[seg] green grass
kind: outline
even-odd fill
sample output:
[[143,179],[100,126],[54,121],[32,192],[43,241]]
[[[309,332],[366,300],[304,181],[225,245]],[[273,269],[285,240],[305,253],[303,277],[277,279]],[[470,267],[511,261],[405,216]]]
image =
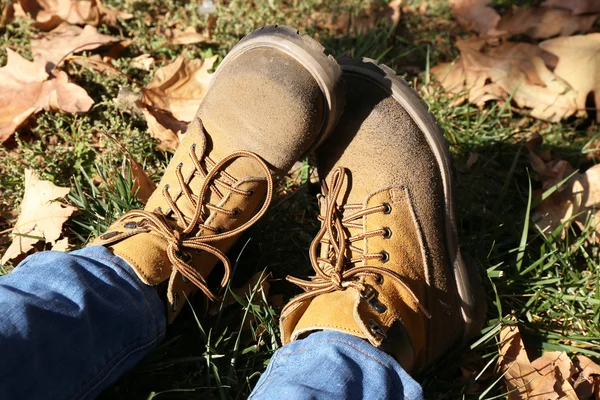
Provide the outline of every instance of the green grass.
[[[427,83],[426,67],[458,56],[452,42],[465,34],[452,20],[446,1],[432,1],[425,16],[407,8],[397,29],[380,27],[362,35],[347,34],[333,37],[307,21],[306,16],[316,10],[324,12],[350,10],[355,14],[368,7],[368,1],[320,2],[315,0],[234,2],[218,9],[214,37],[216,45],[175,46],[166,43],[160,31],[166,27],[206,26],[207,17],[196,14],[195,3],[173,0],[105,1],[109,5],[136,15],[119,29],[101,28],[102,32],[133,40],[113,66],[143,86],[153,74],[130,67],[128,59],[149,52],[161,66],[184,52],[193,57],[222,56],[243,36],[263,24],[278,23],[300,26],[303,31],[318,36],[332,55],[369,56],[392,66],[420,91],[445,133],[455,160],[461,243],[481,272],[488,299],[488,323],[473,345],[460,348],[420,378],[429,399],[488,399],[501,397],[504,390],[497,366],[497,334],[502,324],[517,322],[532,353],[555,348],[600,357],[600,300],[598,247],[587,240],[592,233],[591,227],[571,228],[567,236],[541,233],[527,220],[531,189],[542,187],[539,178],[530,168],[525,139],[536,132],[544,136],[544,146],[577,168],[587,168],[596,162],[587,145],[600,136],[598,127],[583,120],[569,120],[559,124],[544,123],[495,104],[482,109],[466,104],[458,106]],[[229,256],[236,264],[231,288],[239,287],[258,271],[273,274],[269,297],[257,289],[228,307],[213,307],[209,317],[202,318],[203,301],[199,296],[190,300],[192,305],[169,329],[166,340],[134,369],[100,396],[104,399],[185,399],[200,398],[245,399],[280,343],[277,318],[281,305],[271,303],[278,295],[287,300],[298,290],[282,280],[287,274],[310,275],[307,247],[318,229],[316,195],[318,187],[308,182],[307,168],[281,186],[283,194],[273,204],[267,215],[241,239]],[[147,135],[144,120],[128,113],[111,101],[123,86],[133,88],[125,76],[101,74],[72,63],[64,68],[97,102],[88,114],[76,116],[42,112],[0,151],[0,216],[17,207],[23,194],[23,168],[34,168],[43,178],[73,189],[68,200],[80,209],[67,223],[67,235],[77,248],[104,230],[119,215],[140,205],[130,193],[131,181],[120,149],[101,132],[115,136],[158,181],[172,154],[156,149],[156,142]],[[0,29],[0,47],[9,46],[29,58],[29,39],[35,31],[27,22],[15,21]],[[8,234],[0,235],[0,255],[8,245]],[[503,0],[493,4],[503,10],[514,2]],[[470,168],[466,163],[473,152],[480,157]],[[0,217],[0,232],[11,226]],[[13,265],[0,266],[0,274],[8,273]],[[5,63],[5,52],[0,50],[0,62]],[[421,2],[413,0],[406,4],[417,7]]]

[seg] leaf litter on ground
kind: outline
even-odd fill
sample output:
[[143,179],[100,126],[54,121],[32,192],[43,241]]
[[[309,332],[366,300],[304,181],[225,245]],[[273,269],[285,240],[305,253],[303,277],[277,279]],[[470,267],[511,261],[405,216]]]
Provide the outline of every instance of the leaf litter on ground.
[[16,16],[23,13],[30,15],[35,21],[34,27],[44,31],[52,30],[64,22],[73,25],[88,25],[97,26],[105,24],[111,26],[116,27],[118,18],[125,20],[133,18],[132,14],[114,10],[105,7],[100,0],[19,0],[18,5],[22,10],[22,13],[16,12]]
[[62,24],[56,28],[49,32],[42,32],[31,39],[31,49],[33,54],[34,62],[43,65],[48,72],[57,67],[60,61],[64,60],[66,56],[88,50],[92,50],[99,47],[115,43],[120,41],[120,39],[107,35],[99,33],[94,26],[87,25],[82,28],[78,26]]

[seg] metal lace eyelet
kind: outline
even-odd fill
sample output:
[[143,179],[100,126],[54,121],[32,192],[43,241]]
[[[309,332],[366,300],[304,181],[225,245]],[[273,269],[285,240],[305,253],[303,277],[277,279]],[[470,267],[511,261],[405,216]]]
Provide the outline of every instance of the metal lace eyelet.
[[377,312],[381,314],[382,313],[384,313],[387,309],[387,308],[384,304],[380,302],[376,299],[372,299],[372,300],[368,302],[371,307]]
[[390,257],[389,253],[385,251],[382,251],[380,252],[381,256],[380,261],[383,263],[385,263],[389,261]]
[[232,214],[231,216],[235,218],[236,217],[238,217],[241,211],[239,208],[236,208],[232,210]]
[[183,167],[183,162],[181,162],[177,165],[177,169],[181,170]]
[[250,197],[254,195],[255,193],[255,191],[253,190],[249,190],[248,192],[248,196]]
[[217,227],[216,229],[215,227],[216,234],[220,234],[224,232],[222,231],[224,231],[222,227]]
[[370,319],[368,321],[370,331],[373,335],[383,339],[385,339],[387,336],[383,330],[374,320]]
[[102,240],[106,240],[114,237],[120,234],[122,232],[115,231],[111,231],[113,232],[108,232],[100,236],[101,241]]
[[360,296],[364,299],[370,300],[371,299],[375,297],[376,297],[377,293],[375,289],[370,285],[366,284],[365,286],[364,284],[364,289],[360,292]]
[[383,204],[384,208],[383,213],[386,214],[390,214],[392,210],[392,208],[390,204],[386,202],[384,203]]
[[124,228],[129,229],[136,229],[138,227],[138,223],[136,222],[128,222],[124,224]]
[[177,293],[174,293],[173,295],[173,299],[172,312],[176,312],[176,311],[178,307],[178,299],[179,297]]
[[196,149],[196,145],[197,147],[196,143],[193,143],[190,148],[191,148],[192,151],[195,151]]
[[384,227],[383,229],[385,232],[383,236],[381,236],[385,239],[389,239],[391,237],[392,233],[391,229],[387,227]]
[[167,184],[164,186],[164,190],[168,191],[170,188],[170,184]]
[[384,280],[384,279],[383,275],[379,274],[378,273],[375,279],[375,283],[379,285],[383,284]]

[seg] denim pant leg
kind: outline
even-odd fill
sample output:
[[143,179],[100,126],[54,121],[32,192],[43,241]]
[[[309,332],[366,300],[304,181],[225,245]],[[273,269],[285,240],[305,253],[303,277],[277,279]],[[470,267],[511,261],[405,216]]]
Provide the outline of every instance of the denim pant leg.
[[252,400],[267,399],[305,400],[310,399],[338,399],[342,400],[361,399],[403,399],[412,400],[423,399],[422,388],[400,366],[391,356],[374,347],[366,341],[351,335],[334,331],[322,331],[311,334],[307,338],[293,342],[279,349],[274,355],[268,367],[250,396]]
[[95,246],[69,253],[57,252],[41,252],[27,258],[9,274],[0,278],[0,399],[12,400],[63,399],[91,399],[134,365],[163,338],[166,327],[165,306],[153,288],[143,284],[125,261],[115,256],[103,247]]

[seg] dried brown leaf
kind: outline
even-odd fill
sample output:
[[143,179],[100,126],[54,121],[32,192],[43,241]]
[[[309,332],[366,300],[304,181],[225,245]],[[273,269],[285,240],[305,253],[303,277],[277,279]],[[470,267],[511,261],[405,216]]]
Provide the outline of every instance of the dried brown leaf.
[[180,142],[180,138],[187,130],[187,123],[176,120],[169,112],[152,107],[147,107],[141,104],[139,107],[148,125],[148,131],[151,136],[161,142],[161,146],[160,147],[173,150],[177,148]]
[[535,8],[519,8],[510,11],[504,15],[497,26],[499,30],[506,31],[509,36],[524,34],[537,39],[545,39],[557,36],[569,36],[577,32],[584,33],[590,31],[595,22],[598,18],[598,15],[575,15],[571,11],[563,9],[543,7],[537,7]]
[[38,29],[47,31],[55,28],[63,22],[73,25],[90,25],[97,26],[102,24],[106,24],[112,26],[116,26],[117,22],[117,17],[124,19],[132,18],[132,15],[118,11],[111,10],[103,6],[100,0],[19,0],[19,3],[25,13],[30,14],[35,21],[35,25]]
[[173,44],[185,45],[201,43],[208,44],[215,44],[208,34],[204,33],[198,33],[194,27],[191,26],[186,28],[182,31],[178,29],[168,29],[165,31],[165,35],[169,42]]
[[[581,226],[585,224],[588,217],[593,217],[593,226],[595,227],[596,233],[600,233],[600,225],[597,223],[600,211],[597,206],[600,202],[600,164],[590,168],[584,173],[577,173],[573,176],[557,191],[538,205],[533,214],[532,218],[539,226],[544,231],[552,231],[559,227],[561,224],[565,223],[565,230],[574,222]],[[592,235],[591,240],[598,241],[598,235]]]
[[68,251],[70,245],[67,237],[59,240],[53,245],[51,250],[54,251]]
[[83,28],[66,24],[62,24],[50,32],[44,33],[40,33],[31,40],[31,48],[35,62],[45,67],[48,72],[55,68],[62,59],[69,54],[74,54],[86,50],[90,50],[119,41],[119,39],[108,35],[100,34],[94,26],[87,25]]
[[482,35],[489,36],[499,36],[506,33],[496,28],[501,18],[502,17],[492,8],[488,6],[493,0],[451,0],[450,3],[454,16],[460,25],[467,30],[476,32]]
[[12,232],[13,240],[0,262],[2,264],[31,250],[36,243],[41,240],[47,243],[54,244],[60,237],[63,225],[76,209],[70,206],[61,203],[55,200],[63,198],[69,193],[70,189],[59,187],[48,181],[40,180],[32,170],[26,169],[25,174],[25,191],[21,207],[21,213]]
[[94,102],[87,94],[84,89],[75,84],[69,82],[68,77],[64,71],[56,71],[54,77],[50,77],[41,65],[36,64],[24,59],[17,53],[7,48],[8,61],[6,65],[0,69],[0,91],[2,95],[0,99],[0,143],[8,139],[22,123],[26,121],[29,116],[43,109],[48,110],[75,113],[88,111]]
[[144,99],[146,104],[171,113],[176,120],[189,122],[193,119],[210,83],[212,75],[207,72],[212,68],[218,57],[216,56],[206,59],[198,59],[190,60],[181,54],[173,63],[158,69],[154,75],[153,79],[143,91]]
[[328,30],[331,34],[344,35],[348,34],[352,35],[359,34],[363,34],[373,29],[380,23],[386,23],[392,27],[396,27],[400,20],[403,0],[394,0],[387,4],[377,8],[373,2],[370,8],[363,10],[360,14],[355,16],[349,11],[344,11],[340,13],[322,12],[313,12],[309,19],[309,24],[324,30]]
[[600,1],[596,0],[547,0],[542,3],[543,6],[548,7],[553,7],[567,9],[572,11],[575,15],[595,13],[600,13]]
[[596,119],[600,122],[600,33],[591,33],[591,34],[557,38],[548,40],[540,43],[540,47],[549,52],[557,56],[559,60],[553,73],[565,81],[577,92],[576,103],[579,110],[585,110],[587,97],[591,93],[593,93],[596,107]]
[[512,400],[523,399],[548,400],[556,400],[560,397],[555,391],[554,386],[558,382],[553,371],[544,375],[537,371],[531,364],[528,357],[517,326],[505,326],[500,333],[499,364],[504,374],[504,378],[508,391],[508,398]]
[[462,55],[454,64],[443,64],[432,69],[434,78],[439,81],[446,90],[454,94],[467,93],[469,101],[479,106],[490,100],[505,101],[510,97],[520,108],[531,108],[533,117],[551,121],[556,121],[579,112],[576,101],[577,94],[566,82],[551,72],[547,66],[557,65],[557,58],[552,54],[532,44],[507,42],[499,46],[486,46],[485,41],[478,37],[465,40],[459,40],[456,44]]

